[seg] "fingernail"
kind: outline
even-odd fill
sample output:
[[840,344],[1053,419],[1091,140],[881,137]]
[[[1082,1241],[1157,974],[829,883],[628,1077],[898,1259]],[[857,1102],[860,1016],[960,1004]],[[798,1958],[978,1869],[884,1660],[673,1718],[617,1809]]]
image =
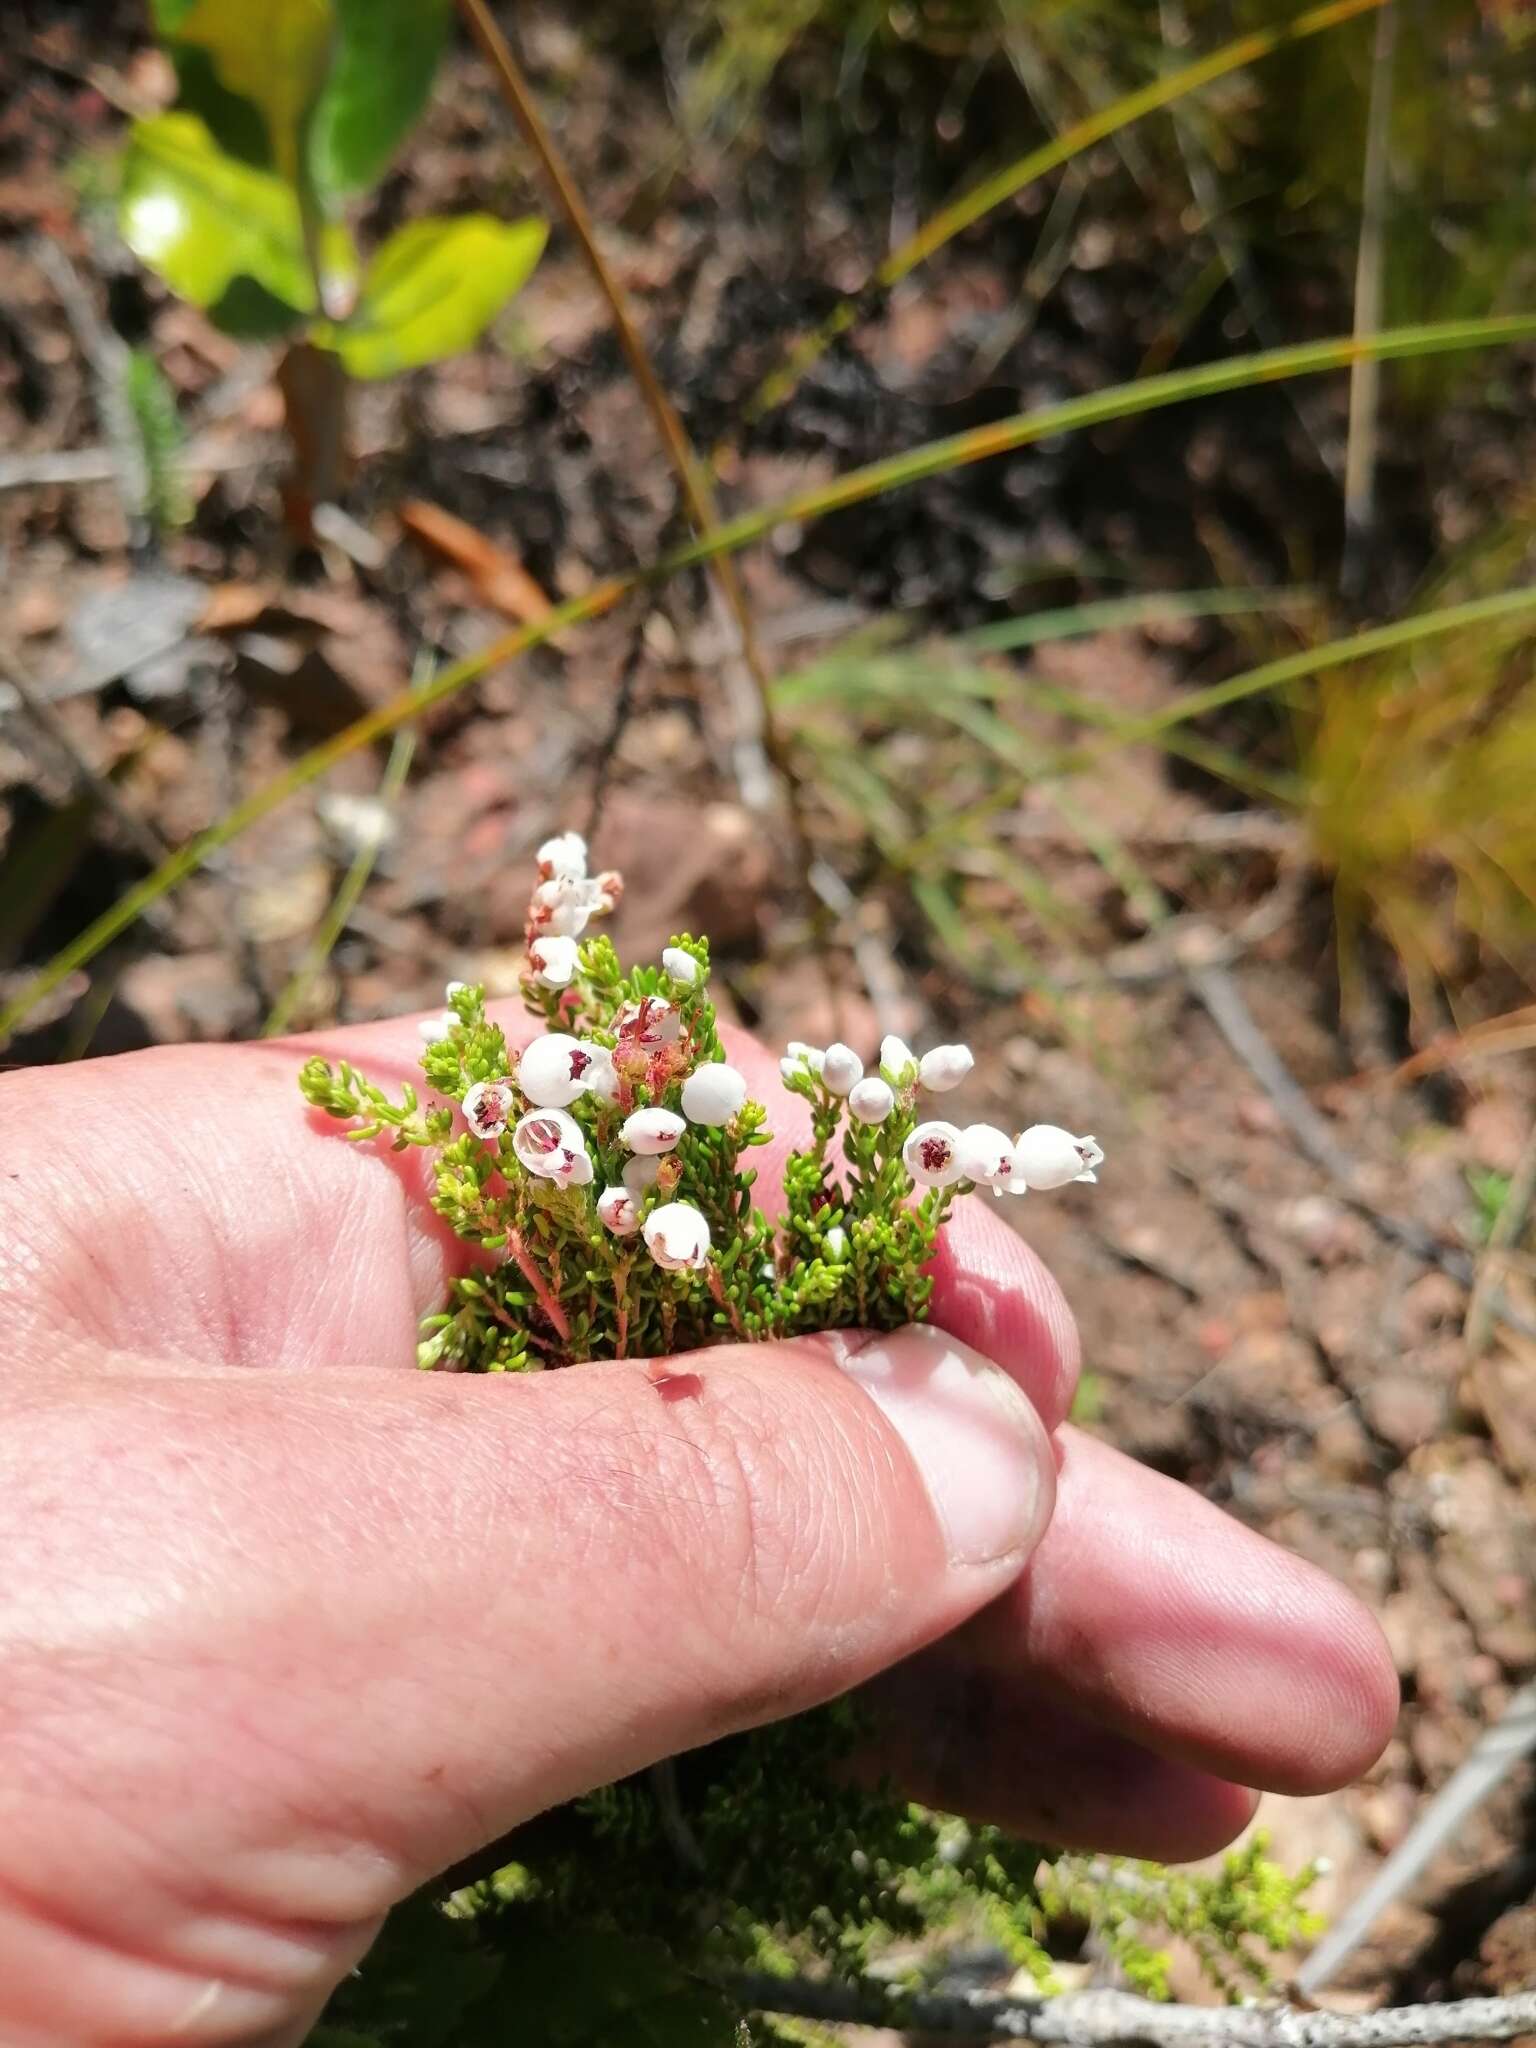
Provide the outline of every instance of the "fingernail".
[[955,1565],[982,1565],[1029,1553],[1042,1535],[1052,1505],[1054,1469],[1046,1433],[1035,1409],[1012,1378],[987,1359],[938,1329],[919,1325],[842,1347],[839,1364],[869,1395],[902,1438],[923,1477]]

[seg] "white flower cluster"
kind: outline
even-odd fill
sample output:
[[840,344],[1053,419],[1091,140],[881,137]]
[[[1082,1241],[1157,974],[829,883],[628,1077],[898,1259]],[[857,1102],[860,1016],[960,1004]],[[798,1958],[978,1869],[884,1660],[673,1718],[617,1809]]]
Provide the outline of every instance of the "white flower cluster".
[[577,941],[593,917],[613,910],[623,889],[619,876],[611,871],[592,878],[588,874],[588,848],[580,833],[568,831],[544,842],[536,854],[539,878],[530,903],[528,949],[534,980],[551,991],[568,987],[578,970]]
[[[511,1127],[512,1153],[527,1173],[566,1188],[591,1186],[596,1174],[586,1134],[570,1110],[585,1095],[611,1105],[620,1099],[620,1077],[613,1048],[564,1033],[548,1032],[532,1040],[520,1053],[512,1079],[475,1082],[466,1092],[461,1105],[466,1124],[480,1139],[494,1143]],[[695,1270],[706,1265],[712,1240],[706,1217],[686,1201],[662,1202],[641,1221],[642,1199],[659,1178],[662,1160],[675,1150],[690,1124],[716,1128],[730,1123],[748,1099],[746,1076],[724,1062],[711,1060],[686,1075],[681,1086],[682,1115],[657,1105],[633,1110],[619,1127],[618,1138],[629,1154],[620,1183],[603,1188],[595,1203],[599,1221],[617,1237],[640,1232],[656,1264],[669,1270]],[[648,1056],[678,1043],[681,1021],[677,1006],[657,996],[624,1005],[616,1021],[621,1050]],[[662,964],[671,982],[680,989],[695,986],[704,971],[692,954],[669,948]],[[573,833],[540,849],[541,871],[568,858],[567,841],[585,851]],[[445,1037],[458,1020],[451,1010],[423,1022],[423,1036]],[[530,945],[531,953],[560,943],[554,939]]]
[[[1073,1181],[1093,1182],[1104,1155],[1093,1136],[1078,1137],[1057,1125],[1034,1125],[1012,1139],[996,1126],[978,1123],[961,1128],[942,1120],[920,1121],[902,1145],[902,1160],[916,1185],[940,1189],[963,1181],[989,1188],[997,1195],[1056,1188]],[[787,1082],[812,1074],[831,1095],[845,1099],[850,1117],[863,1124],[880,1125],[895,1111],[899,1096],[917,1090],[945,1093],[965,1080],[975,1064],[970,1048],[957,1044],[941,1045],[918,1057],[901,1038],[890,1034],[883,1039],[875,1072],[867,1073],[858,1053],[838,1042],[823,1050],[792,1040],[779,1066]]]

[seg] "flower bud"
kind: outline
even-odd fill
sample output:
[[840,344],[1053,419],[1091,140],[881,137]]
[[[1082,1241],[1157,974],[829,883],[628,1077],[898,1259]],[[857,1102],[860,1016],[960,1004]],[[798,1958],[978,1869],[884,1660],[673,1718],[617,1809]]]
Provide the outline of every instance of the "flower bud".
[[686,1129],[684,1119],[671,1111],[654,1107],[635,1111],[624,1122],[620,1134],[622,1141],[631,1152],[651,1156],[666,1154],[673,1150]]
[[684,1116],[693,1123],[706,1126],[721,1126],[729,1122],[741,1108],[747,1097],[747,1081],[739,1071],[726,1063],[714,1062],[699,1066],[682,1084],[681,1103]]
[[460,980],[450,980],[445,986],[445,1000],[449,1005],[453,1004],[458,997],[467,993],[470,985]]
[[825,1086],[835,1095],[845,1097],[862,1078],[864,1071],[862,1059],[849,1047],[839,1041],[828,1047],[823,1057],[821,1076]]
[[536,937],[529,945],[528,952],[535,979],[544,987],[552,989],[564,988],[574,979],[578,966],[578,949],[576,940],[572,937],[549,935]]
[[887,1081],[874,1075],[860,1080],[850,1091],[847,1099],[849,1114],[861,1123],[876,1124],[883,1122],[891,1113],[895,1106],[894,1091]]
[[449,1036],[460,1020],[451,1009],[418,1019],[417,1025],[418,1034],[425,1044],[434,1044]]
[[1079,1138],[1059,1126],[1035,1125],[1020,1134],[1014,1149],[1014,1179],[1032,1190],[1053,1189],[1075,1181],[1096,1181],[1095,1169],[1105,1156],[1092,1136]]
[[670,1202],[652,1211],[643,1224],[644,1240],[655,1262],[664,1269],[675,1271],[701,1268],[707,1261],[711,1240],[708,1224],[700,1211],[687,1202]]
[[1014,1145],[1005,1132],[986,1123],[968,1125],[962,1132],[956,1156],[960,1177],[999,1192],[1010,1187],[1014,1173]]
[[933,1092],[943,1092],[958,1086],[974,1068],[974,1058],[970,1049],[961,1043],[937,1046],[923,1055],[918,1064],[918,1077],[921,1087]]
[[467,1125],[478,1137],[489,1140],[499,1138],[506,1127],[513,1105],[512,1090],[506,1081],[492,1080],[476,1083],[467,1090],[461,1105]]
[[565,1108],[587,1090],[593,1062],[593,1053],[568,1034],[553,1033],[534,1038],[519,1056],[516,1079],[523,1093],[530,1102],[541,1108]]
[[660,1171],[659,1157],[636,1154],[627,1161],[622,1169],[621,1178],[626,1189],[638,1200],[657,1181]]
[[915,1074],[917,1065],[915,1057],[904,1040],[894,1034],[887,1034],[882,1040],[879,1063],[881,1070],[894,1087],[899,1088],[908,1084]]
[[847,1234],[843,1227],[834,1225],[825,1232],[822,1241],[822,1251],[824,1258],[833,1261],[842,1261],[847,1255]]
[[698,982],[703,971],[695,956],[680,948],[668,947],[662,951],[661,964],[666,974],[673,983],[681,987],[692,987]]
[[949,1186],[962,1177],[959,1155],[963,1135],[954,1125],[940,1121],[928,1121],[917,1126],[905,1142],[902,1152],[903,1162],[916,1185],[939,1188]]
[[541,876],[545,878],[586,878],[588,851],[585,839],[576,831],[567,831],[546,841],[539,847],[536,857]]
[[563,1110],[538,1110],[525,1114],[513,1128],[514,1155],[530,1174],[562,1185],[585,1186],[593,1179],[593,1168],[580,1125]]
[[596,1205],[599,1219],[611,1233],[622,1237],[632,1234],[640,1227],[636,1198],[628,1188],[621,1185],[607,1187],[599,1197]]

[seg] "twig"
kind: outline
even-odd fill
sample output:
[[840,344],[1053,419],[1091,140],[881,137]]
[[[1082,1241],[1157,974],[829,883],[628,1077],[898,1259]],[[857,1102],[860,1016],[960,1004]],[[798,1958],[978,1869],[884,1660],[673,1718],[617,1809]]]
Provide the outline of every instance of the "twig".
[[[77,450],[43,451],[0,458],[0,493],[57,486],[79,486],[117,482],[122,472],[118,454],[110,447],[101,446]],[[228,474],[265,467],[281,454],[281,445],[276,439],[242,442],[230,449],[216,449],[201,440],[191,442],[180,452],[179,463],[184,472],[208,474]]]
[[1486,1347],[1496,1312],[1497,1289],[1509,1262],[1506,1255],[1516,1243],[1526,1223],[1536,1191],[1536,1128],[1534,1126],[1512,1175],[1506,1195],[1489,1231],[1484,1252],[1478,1266],[1464,1324],[1464,1341],[1468,1358],[1477,1358]]
[[[1438,1850],[1536,1746],[1536,1681],[1518,1689],[1493,1727],[1485,1731],[1469,1755],[1421,1813],[1412,1829],[1377,1871],[1373,1879],[1308,1957],[1295,1977],[1298,1990],[1308,1997],[1327,1985],[1385,1910],[1408,1889]],[[1523,1994],[1529,2016],[1521,2032],[1536,2029],[1536,1993]],[[1440,2038],[1508,2038],[1457,2027]],[[1432,2012],[1455,2012],[1455,2005],[1426,2008]],[[1497,2005],[1499,2001],[1467,2001],[1474,2006]]]
[[1062,2048],[1416,2048],[1443,2042],[1511,2040],[1536,2029],[1536,1991],[1355,2014],[1300,2010],[1285,2006],[1203,2007],[1163,2004],[1115,1989],[1094,1989],[1047,1998],[1003,1996],[972,1992],[904,1995],[899,1987],[857,1986],[754,1974],[732,1979],[723,1988],[748,2008],[809,2019],[886,2027],[898,2024],[919,2033],[974,2039],[1026,2040]]
[[[697,458],[676,411],[659,382],[634,319],[625,290],[602,254],[590,214],[564,163],[511,50],[482,0],[459,0],[471,36],[500,83],[503,95],[526,141],[538,159],[612,313],[621,346],[674,469],[690,520],[701,540],[721,523],[709,474]],[[798,860],[801,884],[810,896],[820,955],[834,997],[837,984],[830,965],[823,907],[809,886],[809,872],[816,857],[798,775],[774,716],[767,666],[757,643],[744,588],[733,562],[724,554],[713,557],[709,565],[739,638],[739,653],[753,684],[762,749],[782,788]]]
[[645,632],[650,613],[646,607],[636,620],[620,672],[611,716],[594,764],[591,802],[585,827],[585,838],[595,840],[607,798],[609,777],[617,749],[633,714],[635,687],[645,647]]
[[[1387,0],[1376,20],[1362,180],[1361,219],[1354,290],[1354,331],[1357,336],[1376,331],[1381,315],[1394,59],[1398,17],[1397,0]],[[1375,480],[1379,424],[1380,364],[1363,355],[1353,363],[1350,375],[1347,443],[1344,482],[1344,548],[1340,580],[1346,596],[1361,592],[1375,519]]]

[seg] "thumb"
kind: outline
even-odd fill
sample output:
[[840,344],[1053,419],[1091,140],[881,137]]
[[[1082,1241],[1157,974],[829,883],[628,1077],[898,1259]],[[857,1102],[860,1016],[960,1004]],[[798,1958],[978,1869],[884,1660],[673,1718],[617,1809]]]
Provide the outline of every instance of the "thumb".
[[[367,1923],[417,1883],[547,1806],[691,1746],[824,1701],[951,1629],[1010,1584],[1045,1529],[1055,1473],[1046,1431],[1013,1380],[941,1331],[915,1329],[692,1353],[671,1386],[624,1362],[532,1377],[150,1377],[31,1389],[0,1446],[0,1551],[36,1559],[0,1591],[0,1674],[21,1672],[6,1692],[45,1720],[13,1738],[37,1762],[0,1846],[0,1881],[25,1876],[27,1897],[67,1900],[70,1930],[90,1929],[104,1968],[152,1958],[194,1992],[208,1979],[257,1987],[288,1956],[309,1970],[247,2019],[276,2029],[353,1959]],[[181,2037],[193,2044],[238,2038],[197,2025]]]

